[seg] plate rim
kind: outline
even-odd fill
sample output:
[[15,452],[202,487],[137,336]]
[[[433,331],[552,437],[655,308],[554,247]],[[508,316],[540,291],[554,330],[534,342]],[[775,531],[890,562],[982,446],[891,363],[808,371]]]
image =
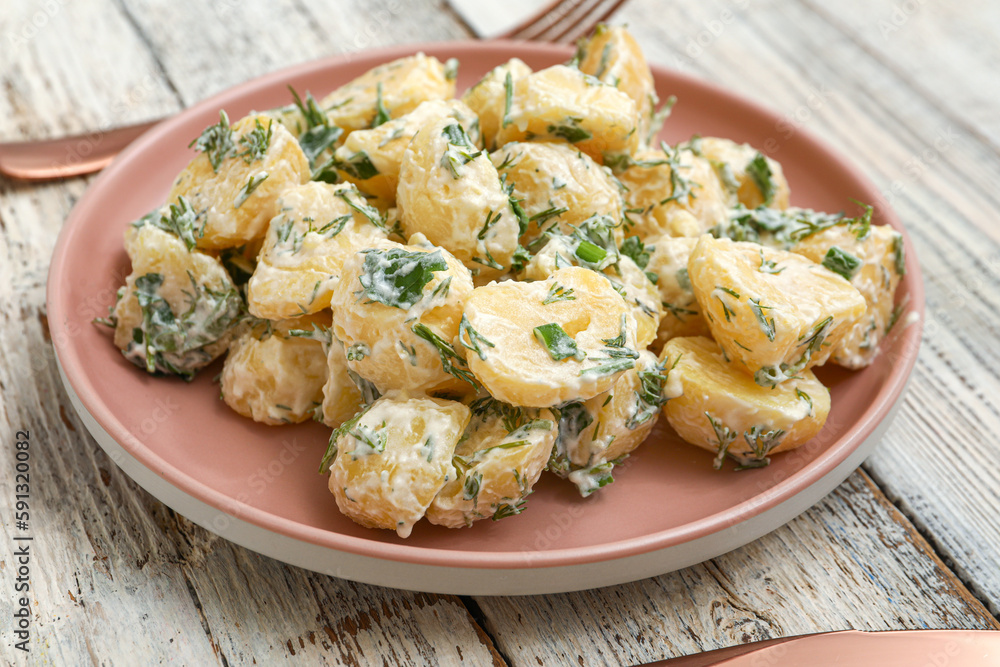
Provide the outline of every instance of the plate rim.
[[[893,367],[875,399],[845,435],[795,473],[765,491],[714,514],[677,527],[599,545],[535,551],[482,552],[387,543],[304,525],[242,503],[172,466],[138,441],[97,397],[89,378],[82,372],[68,342],[72,337],[53,332],[52,340],[57,358],[64,371],[64,382],[80,399],[82,406],[110,436],[155,475],[226,514],[238,517],[266,530],[336,551],[388,561],[447,567],[507,570],[544,568],[613,561],[690,542],[745,521],[796,496],[839,465],[870,437],[900,399],[916,361],[925,315],[923,280],[911,238],[892,209],[883,198],[874,201],[880,218],[902,234],[906,251],[906,282],[909,298],[906,312],[917,315],[914,322],[906,322],[895,345],[905,345],[908,352]],[[232,100],[246,96],[250,89],[270,86],[356,62],[381,62],[421,52],[439,55],[447,51],[460,58],[462,53],[499,51],[508,58],[525,56],[569,56],[572,47],[499,40],[481,42],[459,40],[398,45],[311,60],[255,77],[217,93],[153,127],[131,145],[93,181],[67,217],[54,248],[48,273],[46,303],[53,326],[62,327],[67,318],[58,298],[59,270],[73,245],[72,241],[83,220],[89,219],[94,193],[110,186],[128,167],[131,156],[144,151],[175,126],[203,113],[213,117]],[[754,100],[727,90],[718,84],[651,62],[651,70],[737,102],[769,119],[780,120],[779,114]],[[851,174],[874,195],[879,191],[867,175],[807,128],[797,128],[796,133],[812,144],[843,171]],[[526,553],[535,554],[528,562],[523,562]]]
[[[150,475],[151,485],[140,484],[150,494],[204,528],[234,543],[280,561],[328,575],[368,584],[429,593],[467,595],[530,595],[566,593],[626,583],[684,568],[706,560],[705,549],[717,556],[747,544],[787,523],[820,500],[845,480],[872,451],[893,420],[901,405],[898,401],[869,436],[839,464],[802,492],[791,496],[770,509],[752,516],[748,520],[693,540],[617,559],[614,563],[621,566],[609,573],[601,561],[518,569],[438,566],[407,561],[395,563],[393,568],[382,568],[380,560],[343,551],[336,552],[336,561],[332,563],[330,549],[283,534],[276,534],[261,527],[227,515],[221,527],[202,516],[198,510],[208,508],[218,515],[217,509],[173,486],[138,462],[139,473]],[[71,402],[98,443],[118,465],[132,478],[130,454],[97,424],[91,425],[92,416],[81,406],[71,387],[67,387]],[[60,377],[65,378],[60,364]]]

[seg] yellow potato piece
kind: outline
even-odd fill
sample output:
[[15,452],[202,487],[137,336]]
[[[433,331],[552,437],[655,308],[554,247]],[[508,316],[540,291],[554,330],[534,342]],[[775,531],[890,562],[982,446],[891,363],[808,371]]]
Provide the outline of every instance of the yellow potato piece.
[[657,105],[659,101],[650,69],[639,45],[625,27],[600,24],[590,38],[579,45],[576,56],[581,71],[618,88],[635,102],[638,113],[638,131],[641,143],[650,142],[650,135],[659,129],[654,123]]
[[667,342],[661,355],[662,363],[669,373],[667,392],[672,392],[663,409],[669,423],[685,441],[716,453],[715,467],[720,468],[727,454],[742,466],[755,467],[768,464],[770,455],[796,448],[817,435],[824,425],[830,409],[830,393],[808,369],[774,388],[764,388],[730,362],[712,340],[702,337],[679,337]]
[[273,322],[259,322],[238,336],[231,345],[221,374],[221,391],[224,402],[239,414],[265,424],[297,423],[310,419],[321,402],[323,385],[326,379],[326,354],[323,343],[318,339],[290,333],[295,332],[323,331],[328,329],[331,317],[326,313]]
[[[155,226],[150,220],[170,213],[166,207],[127,227],[124,245],[133,266],[109,318],[115,326],[114,342],[130,361],[150,372],[171,373],[190,376],[225,352],[232,338],[233,332],[243,314],[242,301],[231,279],[219,260],[196,249],[191,251],[179,237]],[[159,326],[156,322],[164,319],[163,315],[153,316],[165,302],[175,326]],[[152,316],[148,322],[139,300],[139,293],[151,301],[145,310]]]
[[[348,368],[345,346],[334,337],[329,347],[327,358],[327,369],[326,380],[322,390],[323,397],[321,413],[323,423],[335,429],[352,417],[363,407],[369,404],[379,397],[379,393],[372,384],[359,376]],[[352,356],[357,352],[352,350]]]
[[611,482],[613,467],[637,448],[647,437],[659,418],[664,399],[663,392],[667,379],[666,372],[659,367],[656,355],[648,351],[641,351],[636,366],[623,373],[609,390],[586,401],[566,404],[560,408],[559,439],[548,469],[568,479],[577,485],[582,496],[586,497]]
[[432,523],[453,528],[471,526],[474,521],[486,518],[500,519],[522,512],[526,499],[548,462],[557,434],[555,419],[551,411],[520,408],[503,404],[489,396],[472,403],[472,418],[452,459],[458,474],[440,490],[427,511],[427,519]]
[[849,281],[863,296],[867,305],[867,311],[833,348],[831,360],[841,366],[856,369],[869,365],[877,355],[880,343],[898,314],[894,310],[895,293],[905,271],[903,243],[901,235],[889,226],[872,226],[867,234],[852,231],[846,224],[832,227],[808,237],[791,247],[791,251],[819,263],[825,260],[835,262],[839,251],[847,254],[847,272],[854,271]]
[[571,233],[573,225],[577,225],[593,215],[605,215],[617,221],[622,219],[624,202],[620,186],[608,169],[599,165],[588,156],[571,145],[559,142],[512,142],[493,153],[491,158],[508,185],[513,185],[513,192],[530,221],[521,241],[526,243],[538,237],[543,229],[557,228],[564,233]]
[[838,343],[865,313],[866,303],[861,294],[844,278],[802,256],[753,243],[735,242],[703,235],[689,256],[688,269],[692,288],[714,338],[736,364],[754,377],[759,385],[771,387],[825,362]]
[[397,199],[406,236],[421,233],[432,243],[448,250],[476,275],[485,278],[499,277],[509,269],[518,240],[519,224],[508,195],[488,155],[471,145],[461,125],[453,118],[440,118],[422,128],[404,153],[400,169]]
[[445,250],[382,241],[373,247],[354,253],[344,264],[341,279],[333,291],[331,302],[334,335],[346,345],[348,367],[383,393],[391,390],[464,392],[472,389],[470,384],[445,370],[445,362],[459,374],[468,374],[465,362],[455,349],[464,303],[473,290],[471,275],[466,268]]
[[411,112],[370,129],[363,129],[352,132],[334,154],[334,165],[341,178],[355,184],[363,192],[373,195],[390,204],[395,203],[402,157],[411,140],[423,126],[439,118],[453,118],[468,130],[473,144],[482,145],[477,131],[478,125],[475,113],[459,100],[432,100],[422,103]]
[[279,212],[270,222],[256,268],[248,284],[249,311],[258,318],[279,319],[317,312],[329,307],[331,294],[340,277],[344,261],[356,251],[387,237],[379,212],[368,205],[356,188],[349,184],[331,185],[319,182],[312,182],[284,191],[279,201]]
[[738,202],[751,209],[763,206],[785,209],[789,206],[790,190],[781,165],[775,160],[765,156],[749,144],[740,144],[728,139],[712,137],[703,137],[692,140],[689,144],[693,150],[709,160],[720,175],[721,182],[735,194]]
[[405,394],[380,397],[362,414],[344,424],[330,439],[337,451],[330,469],[329,487],[341,512],[365,527],[394,529],[400,537],[408,537],[414,524],[422,517],[441,488],[456,475],[452,460],[456,445],[470,419],[470,408],[459,402],[430,398],[409,398]]
[[[637,341],[638,349],[645,349],[656,338],[658,327],[664,313],[656,287],[630,257],[621,255],[615,263],[602,270],[600,274],[606,278],[628,305],[637,323]],[[580,259],[565,237],[556,236],[550,239],[542,249],[525,266],[523,276],[528,280],[545,280],[554,274],[559,268],[581,265]]]
[[570,142],[599,163],[603,164],[606,156],[635,152],[640,138],[637,129],[638,117],[635,102],[624,93],[574,68],[563,65],[557,65],[521,78],[512,84],[510,111],[504,114],[496,140],[497,147],[514,141],[563,139]]
[[[167,198],[172,203],[184,196],[195,211],[202,228],[197,241],[199,248],[220,249],[238,246],[259,239],[264,233],[268,223],[278,212],[277,198],[286,190],[308,181],[310,177],[308,161],[292,134],[279,123],[264,115],[251,115],[238,121],[230,127],[217,124],[215,132],[224,137],[220,142],[229,142],[230,150],[215,149],[201,152],[177,177]],[[217,159],[217,167],[211,162]]]
[[496,135],[500,127],[505,109],[506,90],[505,83],[508,73],[513,83],[532,73],[531,68],[518,58],[513,58],[507,62],[493,69],[463,95],[462,100],[478,115],[484,145],[491,151],[495,148]]
[[663,314],[656,337],[656,350],[661,349],[664,343],[674,337],[709,335],[708,322],[702,315],[693,291],[688,274],[688,259],[697,242],[696,238],[661,235],[646,238],[646,245],[650,250],[650,256],[645,270],[653,273],[658,277],[655,286],[658,292]]
[[[604,277],[589,269],[570,267],[555,272],[548,280],[533,282],[506,281],[476,288],[466,302],[465,315],[469,328],[481,342],[478,351],[466,351],[469,366],[491,395],[506,403],[531,407],[550,407],[572,400],[586,400],[610,388],[621,373],[634,366],[636,356],[636,322],[625,302]],[[546,344],[538,337],[548,331],[552,343]],[[553,358],[570,349],[575,352],[560,359]],[[462,343],[472,343],[466,331]],[[552,330],[556,325],[562,330],[562,336]],[[544,332],[535,333],[540,326]]]
[[625,196],[629,221],[634,225],[630,231],[643,238],[665,234],[672,236],[697,236],[714,226],[728,221],[729,200],[710,162],[684,147],[675,148],[662,144],[659,149],[646,149],[635,153],[632,165],[617,175],[627,191]]
[[333,125],[343,128],[346,134],[371,127],[377,118],[379,103],[390,118],[396,118],[412,111],[423,101],[454,98],[455,90],[454,71],[448,65],[422,53],[418,53],[376,67],[327,95],[319,102]]

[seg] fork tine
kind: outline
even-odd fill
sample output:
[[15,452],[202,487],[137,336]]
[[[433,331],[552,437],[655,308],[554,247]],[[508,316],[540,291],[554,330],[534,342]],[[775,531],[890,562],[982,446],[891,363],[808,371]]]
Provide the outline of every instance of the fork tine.
[[513,39],[562,43],[572,43],[581,37],[590,33],[597,24],[605,20],[623,4],[626,0],[556,0],[514,28],[498,37],[504,39]]
[[558,19],[547,24],[545,28],[534,37],[534,41],[557,42],[557,38],[565,32],[567,27],[571,27],[590,15],[595,7],[599,6],[603,0],[567,0],[561,5]]
[[570,1],[562,0],[553,0],[543,8],[509,30],[497,36],[498,39],[536,40],[539,34],[543,32],[562,19],[565,13],[572,10],[579,0]]
[[581,17],[575,24],[567,26],[560,34],[552,38],[553,42],[573,44],[580,38],[588,36],[598,24],[602,23],[609,17],[623,4],[626,0],[599,0],[593,11]]

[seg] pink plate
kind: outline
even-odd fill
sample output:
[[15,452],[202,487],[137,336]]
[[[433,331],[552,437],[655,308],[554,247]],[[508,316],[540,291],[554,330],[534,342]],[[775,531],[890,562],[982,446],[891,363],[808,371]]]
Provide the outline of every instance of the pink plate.
[[[125,225],[163,203],[173,178],[194,155],[186,145],[225,108],[231,117],[289,103],[288,86],[320,96],[378,64],[421,50],[439,58],[460,58],[459,88],[461,92],[494,66],[516,55],[536,69],[567,60],[571,52],[566,47],[507,42],[452,43],[401,47],[307,63],[248,82],[197,105],[147,132],[102,173],[72,210],[54,250],[48,285],[48,314],[56,353],[71,400],[97,441],[124,470],[152,494],[201,525],[233,541],[280,560],[344,578],[402,588],[466,594],[512,594],[569,591],[625,582],[674,570],[724,553],[775,529],[815,503],[851,473],[871,451],[891,417],[914,365],[920,340],[923,299],[919,268],[907,239],[907,274],[900,291],[911,315],[897,326],[888,347],[872,366],[856,374],[834,368],[821,369],[820,377],[832,390],[833,408],[822,434],[798,450],[777,456],[769,468],[736,473],[711,469],[711,454],[683,443],[662,427],[616,472],[616,482],[589,499],[580,499],[573,486],[549,475],[542,478],[523,515],[453,531],[421,522],[406,541],[391,532],[364,529],[341,515],[316,470],[330,431],[318,424],[268,428],[238,416],[218,399],[217,367],[207,369],[192,383],[148,376],[126,361],[110,342],[109,331],[90,322],[106,313],[130,268],[121,240]],[[661,68],[652,68],[661,97],[675,94],[679,101],[662,135],[672,143],[696,134],[726,137],[764,147],[783,164],[796,205],[831,211],[855,208],[851,201],[882,202],[877,189],[857,169],[805,131],[790,129],[772,112],[710,84]],[[880,205],[875,220],[902,229],[892,210]]]

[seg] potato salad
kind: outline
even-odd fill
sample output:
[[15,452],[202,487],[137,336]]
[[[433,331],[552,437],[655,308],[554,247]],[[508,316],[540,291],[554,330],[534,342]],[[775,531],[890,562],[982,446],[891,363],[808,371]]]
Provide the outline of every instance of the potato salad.
[[319,464],[337,509],[356,523],[407,537],[421,519],[454,529],[519,515],[542,475],[556,475],[588,498],[614,482],[615,468],[642,444],[661,417],[681,440],[711,452],[705,463],[719,469],[757,468],[819,434],[830,411],[830,394],[812,370],[828,362],[855,370],[872,363],[899,314],[894,295],[905,270],[902,239],[891,227],[872,225],[872,208],[860,204],[854,217],[794,207],[782,165],[751,146],[720,137],[694,136],[674,145],[657,138],[674,100],[661,104],[648,64],[625,28],[600,26],[569,62],[536,71],[518,59],[500,63],[466,91],[456,91],[457,62],[418,54],[381,65],[332,91],[292,91],[290,105],[231,119],[226,111],[190,143],[193,158],[175,180],[163,206],[127,226],[124,245],[133,268],[104,323],[126,359],[150,374],[188,379],[217,360],[221,400],[238,414],[270,427],[316,419],[332,430]]

